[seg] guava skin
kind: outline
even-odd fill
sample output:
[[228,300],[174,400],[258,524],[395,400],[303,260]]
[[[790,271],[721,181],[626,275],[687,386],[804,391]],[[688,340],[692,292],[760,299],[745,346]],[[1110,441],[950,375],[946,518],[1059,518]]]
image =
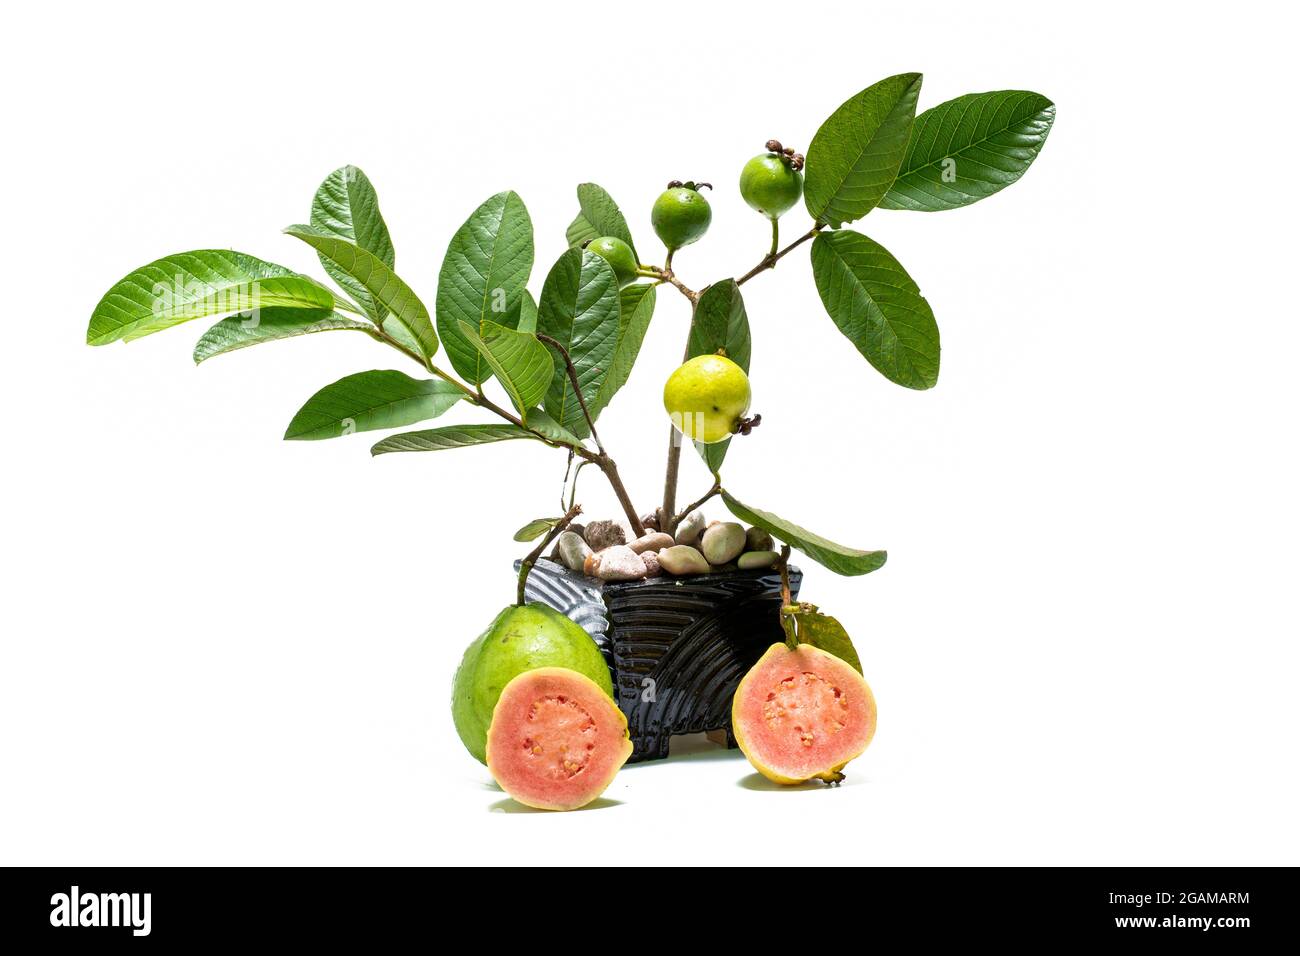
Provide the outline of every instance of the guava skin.
[[664,387],[664,405],[675,428],[688,438],[708,444],[719,442],[731,436],[750,407],[751,389],[747,375],[739,365],[722,355],[708,354],[690,359],[671,374]]
[[712,215],[710,205],[703,195],[696,190],[682,186],[668,188],[656,199],[651,212],[651,220],[654,230],[667,249],[671,252],[697,241],[705,234],[711,222]]
[[597,645],[581,626],[559,612],[541,603],[533,602],[521,607],[513,605],[500,612],[486,631],[467,648],[454,678],[452,707],[455,726],[462,741],[472,756],[486,765],[486,741],[493,710],[505,686],[519,674],[542,667],[560,667],[575,671],[591,679],[613,699],[613,687],[609,669]]
[[632,248],[624,241],[614,236],[605,236],[593,240],[586,246],[586,250],[602,257],[613,267],[620,289],[636,281],[639,266]]
[[788,158],[772,153],[764,153],[754,157],[745,164],[740,175],[740,190],[742,197],[749,206],[770,219],[775,220],[799,202],[803,191],[803,173],[792,167]]

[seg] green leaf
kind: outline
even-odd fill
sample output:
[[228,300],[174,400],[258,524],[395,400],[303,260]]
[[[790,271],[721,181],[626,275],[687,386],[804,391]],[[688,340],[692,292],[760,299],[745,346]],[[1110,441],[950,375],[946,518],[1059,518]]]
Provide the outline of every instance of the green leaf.
[[321,284],[273,263],[231,250],[198,250],[164,257],[140,268],[120,280],[101,298],[89,322],[86,341],[91,345],[101,345],[120,340],[130,341],[197,318],[253,313],[259,310],[280,307],[326,310],[336,307],[336,297]]
[[804,196],[808,211],[817,222],[834,227],[861,218],[880,202],[894,181],[906,151],[922,79],[920,73],[907,73],[887,78],[869,87],[842,104],[820,127],[807,152]]
[[[695,312],[688,343],[688,358],[722,351],[748,374],[750,366],[751,348],[751,335],[744,303],[738,286],[734,279],[727,279],[706,288],[701,294]],[[718,474],[726,456],[731,439],[727,438],[719,442],[709,443],[695,442],[695,447],[712,474]]]
[[[554,338],[567,350],[576,370],[583,399],[590,404],[598,393],[611,362],[617,343],[620,320],[620,296],[616,276],[611,266],[601,256],[579,249],[571,249],[560,257],[546,278],[539,303],[538,332]],[[555,351],[555,370],[542,407],[562,426],[579,437],[586,437],[589,430],[565,367],[564,357]]]
[[481,334],[469,322],[460,322],[460,328],[466,339],[478,349],[526,422],[528,410],[542,400],[552,379],[553,363],[550,351],[530,332],[520,332],[484,319]]
[[957,97],[918,115],[897,178],[880,204],[883,208],[937,211],[968,205],[995,193],[1017,181],[1032,164],[1045,142],[1055,117],[1055,105],[1045,97],[1029,91],[994,91]]
[[451,426],[403,433],[386,438],[372,446],[371,453],[375,455],[397,452],[417,452],[447,450],[506,440],[523,439],[536,440],[535,436],[526,430],[512,424],[484,424]]
[[520,298],[514,321],[505,323],[521,332],[536,332],[538,306],[532,295],[525,289]]
[[636,255],[633,239],[624,216],[611,196],[599,185],[592,183],[583,183],[576,188],[581,211],[566,231],[566,238],[571,248],[581,246],[597,237],[612,236],[626,242]]
[[656,305],[656,289],[650,284],[636,284],[625,287],[620,293],[620,309],[619,332],[616,347],[607,372],[596,395],[589,407],[594,420],[608,406],[617,392],[626,384],[640,350]]
[[[321,233],[345,240],[374,255],[391,270],[395,263],[394,250],[388,230],[379,209],[377,195],[370,181],[358,167],[348,165],[336,170],[327,177],[317,190],[312,204],[310,224]],[[350,295],[360,304],[364,312],[377,324],[383,321],[385,313],[365,286],[322,253],[319,259],[326,272]]]
[[531,521],[516,532],[513,539],[518,542],[529,542],[535,540],[548,532],[557,525],[562,518],[539,518]]
[[940,337],[934,315],[915,282],[887,250],[869,238],[850,230],[819,234],[813,243],[811,255],[815,282],[827,312],[841,330],[876,369],[892,381],[913,389],[927,389],[936,385],[940,364]]
[[477,329],[487,319],[512,328],[512,317],[521,314],[520,301],[533,265],[534,251],[532,223],[522,200],[515,192],[501,192],[491,197],[476,209],[453,236],[441,267],[436,302],[437,326],[454,369],[471,384],[478,385],[491,376],[491,369],[480,352],[463,336],[459,323],[466,322]]
[[402,325],[419,346],[419,353],[428,359],[438,351],[438,341],[427,309],[407,283],[375,255],[348,241],[324,234],[310,226],[296,225],[285,228],[285,233],[306,242],[348,274],[369,291],[379,308],[392,313],[394,319]]
[[539,407],[531,409],[527,417],[528,427],[542,435],[549,440],[577,447],[583,447],[583,440],[557,423],[544,409]]
[[688,341],[688,358],[725,351],[726,356],[748,373],[751,354],[751,333],[742,296],[735,279],[726,279],[708,287],[699,297]]
[[863,670],[860,659],[848,633],[836,618],[820,613],[815,605],[804,603],[782,608],[781,615],[782,625],[787,635],[789,644],[807,644],[829,653],[846,662],[861,674]]
[[356,432],[400,427],[439,416],[465,396],[462,390],[443,380],[417,380],[397,371],[373,370],[350,375],[321,389],[310,398],[294,417],[283,436],[287,440],[318,440],[338,437]]
[[849,576],[865,574],[878,569],[886,562],[886,551],[868,551],[849,548],[817,535],[776,515],[744,504],[723,489],[721,496],[730,512],[741,520],[762,528],[780,540],[805,554],[836,573]]
[[278,307],[260,310],[255,316],[245,317],[236,316],[219,321],[208,329],[195,345],[193,359],[197,365],[215,356],[261,343],[329,330],[355,330],[372,334],[373,325],[333,311]]

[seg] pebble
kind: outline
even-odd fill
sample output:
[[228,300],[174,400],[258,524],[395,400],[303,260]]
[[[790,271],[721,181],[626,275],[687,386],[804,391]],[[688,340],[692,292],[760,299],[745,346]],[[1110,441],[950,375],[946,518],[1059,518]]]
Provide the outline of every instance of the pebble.
[[661,575],[661,568],[658,555],[655,551],[646,551],[639,555],[646,569],[646,577],[657,577]]
[[583,572],[586,558],[593,553],[583,538],[574,532],[566,530],[557,537],[556,546],[556,553],[561,563],[566,567],[574,571]]
[[655,552],[674,545],[674,539],[669,534],[658,532],[651,532],[627,545],[635,552],[640,554],[652,551]]
[[705,528],[706,523],[703,513],[697,510],[683,518],[676,529],[675,540],[678,545],[694,546],[698,543],[701,535]]
[[775,551],[767,550],[765,551],[752,551],[742,554],[737,561],[738,568],[742,570],[754,570],[771,568],[779,561],[780,555]]
[[770,533],[761,528],[755,526],[749,528],[746,533],[746,550],[756,552],[766,552],[774,549],[774,541]]
[[644,578],[647,572],[646,565],[640,556],[625,545],[614,545],[597,553],[594,576],[606,581],[617,581],[638,580]]
[[706,560],[713,565],[721,565],[730,562],[743,552],[746,542],[746,532],[742,525],[732,522],[721,522],[711,526],[703,533],[701,549]]
[[626,533],[623,528],[618,522],[610,520],[597,520],[586,525],[584,535],[586,542],[594,551],[598,552],[615,545],[622,545],[626,543]]
[[645,515],[641,516],[641,522],[643,526],[647,531],[659,531],[659,519],[657,513],[650,513]]
[[677,545],[661,550],[658,554],[658,560],[661,568],[670,573],[676,575],[707,574],[710,570],[709,565],[702,554],[693,547],[684,545]]

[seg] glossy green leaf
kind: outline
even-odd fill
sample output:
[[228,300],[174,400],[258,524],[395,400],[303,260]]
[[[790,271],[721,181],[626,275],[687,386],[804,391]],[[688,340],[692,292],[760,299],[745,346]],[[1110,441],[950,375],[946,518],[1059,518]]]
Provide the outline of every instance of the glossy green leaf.
[[119,340],[129,341],[194,319],[241,314],[251,316],[259,310],[280,307],[326,310],[336,308],[337,298],[320,283],[273,263],[231,250],[199,250],[167,256],[140,268],[120,280],[103,296],[93,312],[87,331],[87,345],[102,345]]
[[[608,262],[598,255],[579,249],[571,249],[560,257],[546,278],[539,303],[537,331],[553,338],[567,350],[576,370],[583,399],[590,404],[598,393],[613,357],[618,338],[620,318],[620,296],[616,276]],[[555,362],[553,375],[543,406],[556,422],[579,437],[586,437],[589,430],[565,367],[563,356],[553,349]]]
[[936,385],[940,364],[940,337],[934,315],[915,282],[886,249],[867,237],[848,229],[819,235],[813,242],[811,255],[815,282],[826,310],[844,334],[878,371],[894,382],[915,389],[927,389]]
[[897,177],[881,204],[882,208],[937,211],[968,205],[995,193],[1018,180],[1038,156],[1055,119],[1055,105],[1045,97],[1029,91],[994,91],[957,97],[920,114],[914,123],[907,151]]
[[[751,348],[751,333],[741,292],[734,279],[727,279],[706,288],[701,294],[696,307],[690,335],[688,339],[688,357],[717,353],[720,349],[748,374],[750,366]],[[719,442],[711,443],[694,442],[695,447],[709,469],[715,475],[720,471],[732,439],[727,438]]]
[[438,351],[438,341],[427,309],[407,283],[403,280],[376,256],[350,242],[322,233],[310,226],[295,225],[286,228],[284,232],[307,243],[349,275],[368,290],[379,308],[391,312],[394,320],[401,324],[420,347],[419,353],[429,359]]
[[560,425],[541,407],[531,409],[527,417],[528,428],[537,432],[549,440],[563,444],[579,447],[583,445],[582,439]]
[[[345,240],[373,254],[391,270],[395,268],[395,255],[389,232],[380,212],[377,195],[369,179],[358,167],[348,165],[332,172],[318,188],[312,203],[310,225],[322,233]],[[369,290],[354,277],[322,253],[319,258],[324,269],[362,308],[375,323],[382,322],[385,316]]]
[[876,570],[884,564],[887,556],[885,551],[870,551],[855,549],[830,541],[776,515],[744,504],[724,490],[721,495],[726,506],[740,520],[762,528],[779,540],[802,552],[829,569],[841,575],[860,575]]
[[235,316],[219,321],[208,329],[195,345],[192,357],[197,365],[215,356],[265,342],[289,338],[318,332],[336,330],[356,330],[371,334],[374,326],[366,322],[346,316],[335,311],[277,307],[262,310],[248,317]]
[[520,298],[516,315],[513,322],[504,323],[520,332],[535,332],[537,323],[538,307],[536,302],[530,292],[525,289]]
[[566,232],[566,238],[571,248],[582,246],[593,239],[605,236],[613,236],[626,242],[636,255],[634,242],[625,218],[611,196],[599,184],[585,183],[577,186],[577,194],[581,210]]
[[481,324],[481,334],[469,322],[460,322],[460,329],[465,338],[480,351],[497,379],[510,396],[521,417],[527,422],[528,411],[542,400],[552,379],[553,363],[551,352],[530,332],[521,332],[485,319]]
[[597,418],[627,381],[638,356],[655,309],[657,290],[650,284],[635,284],[626,287],[620,291],[620,314],[618,339],[608,370],[594,399],[589,406],[593,418]]
[[477,329],[486,319],[508,327],[519,321],[521,300],[534,260],[533,227],[523,200],[513,192],[501,192],[489,198],[473,212],[451,239],[440,272],[436,303],[437,326],[454,370],[473,385],[482,384],[493,372],[481,353],[463,336],[459,323],[466,322]]
[[891,77],[870,86],[841,105],[820,127],[807,152],[804,194],[807,210],[817,222],[834,227],[859,219],[880,203],[894,181],[906,152],[922,78],[920,73],[907,73]]
[[350,375],[323,388],[312,396],[293,418],[284,435],[285,440],[315,440],[339,437],[356,432],[399,427],[438,417],[465,396],[462,390],[444,380],[419,380],[393,370],[373,370]]
[[385,438],[371,447],[372,455],[400,452],[419,452],[455,449],[480,444],[519,439],[537,440],[530,432],[513,424],[483,424],[451,426],[403,433]]
[[808,644],[833,655],[846,662],[861,674],[863,670],[859,656],[847,631],[836,618],[820,613],[815,605],[804,603],[783,608],[781,612],[782,625],[790,644]]
[[533,541],[547,533],[558,524],[561,518],[537,518],[522,527],[513,535],[513,540],[523,543]]

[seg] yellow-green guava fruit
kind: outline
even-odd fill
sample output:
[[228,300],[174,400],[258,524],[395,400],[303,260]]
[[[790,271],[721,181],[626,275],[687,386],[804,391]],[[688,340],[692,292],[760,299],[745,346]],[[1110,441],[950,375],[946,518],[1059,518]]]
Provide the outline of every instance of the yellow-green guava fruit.
[[743,369],[731,359],[719,354],[704,354],[690,359],[673,372],[665,383],[663,401],[673,426],[687,438],[708,444],[719,442],[731,436],[749,408],[751,400],[750,382]]
[[486,763],[486,740],[494,708],[505,686],[519,674],[543,667],[565,667],[590,678],[612,701],[613,687],[609,669],[597,645],[581,626],[549,606],[534,602],[523,606],[511,605],[500,612],[485,632],[467,648],[454,678],[452,710],[456,730],[470,754],[482,763]]
[[633,751],[626,717],[601,687],[587,677],[567,668],[545,667],[523,672],[508,683],[495,706],[487,739],[487,764],[496,782],[515,800],[533,808],[559,811],[577,809],[593,801],[603,793]]

